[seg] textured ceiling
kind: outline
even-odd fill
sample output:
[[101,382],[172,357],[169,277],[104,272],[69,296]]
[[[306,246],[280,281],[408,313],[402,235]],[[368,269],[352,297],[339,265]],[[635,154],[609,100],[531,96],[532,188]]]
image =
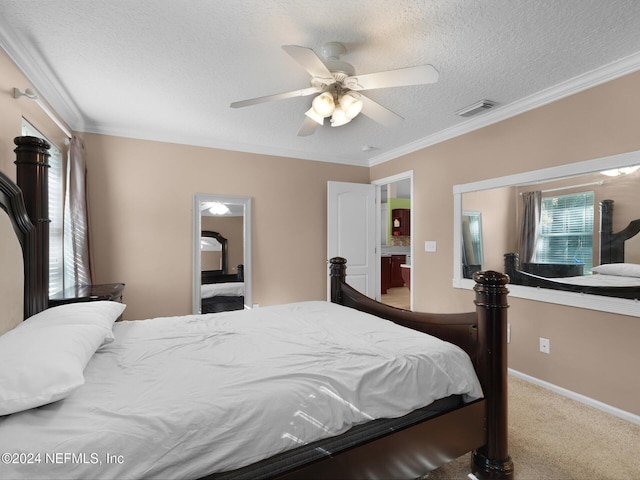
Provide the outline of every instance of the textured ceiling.
[[[518,113],[640,68],[640,0],[323,0],[204,0],[58,1],[0,0],[0,45],[26,74],[33,86],[74,130],[369,166]],[[320,127],[312,137],[296,136],[312,97],[299,97],[232,110],[230,102],[309,87],[309,75],[280,48],[287,44],[303,45],[319,52],[323,43],[341,41],[348,49],[342,60],[351,63],[360,74],[430,63],[441,73],[438,84],[373,90],[366,95],[405,118],[398,128],[383,127],[362,114],[344,127]],[[453,112],[484,98],[498,102],[497,108],[466,120]]]

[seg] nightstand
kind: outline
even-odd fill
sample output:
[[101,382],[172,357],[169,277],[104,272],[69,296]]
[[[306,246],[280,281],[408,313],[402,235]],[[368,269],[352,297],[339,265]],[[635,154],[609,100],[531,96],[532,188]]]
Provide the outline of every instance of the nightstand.
[[110,301],[122,302],[122,298],[125,285],[124,283],[115,283],[111,284],[83,285],[73,286],[55,294],[49,298],[49,307],[53,307],[59,305],[82,302],[99,301],[105,300]]

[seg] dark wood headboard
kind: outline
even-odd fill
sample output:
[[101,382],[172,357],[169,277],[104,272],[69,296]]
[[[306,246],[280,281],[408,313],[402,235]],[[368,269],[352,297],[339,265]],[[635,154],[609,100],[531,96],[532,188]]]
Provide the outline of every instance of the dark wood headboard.
[[221,246],[221,270],[207,271],[203,269],[203,276],[206,272],[210,272],[209,276],[210,275],[219,274],[224,275],[228,275],[228,257],[227,250],[228,240],[222,235],[219,232],[204,230],[200,233],[202,237],[206,237],[213,238],[219,242]]
[[25,319],[46,308],[46,292],[40,291],[40,295],[33,293],[37,291],[38,279],[41,268],[34,260],[36,256],[35,229],[30,219],[26,209],[21,189],[10,179],[4,173],[0,172],[0,208],[5,211],[10,220],[23,252],[24,276],[24,305],[23,310]]
[[625,242],[640,232],[640,219],[633,220],[622,231],[615,233],[613,231],[613,220],[614,200],[604,200],[600,202],[600,222],[601,227],[600,234],[600,264],[619,263],[625,262]]

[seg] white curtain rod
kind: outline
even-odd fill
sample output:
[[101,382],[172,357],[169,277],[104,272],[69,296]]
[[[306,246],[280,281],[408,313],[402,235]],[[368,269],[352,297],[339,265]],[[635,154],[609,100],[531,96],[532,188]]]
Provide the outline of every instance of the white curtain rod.
[[62,130],[69,139],[72,138],[72,134],[67,128],[48,107],[45,103],[41,101],[39,97],[32,89],[28,88],[23,91],[18,88],[14,88],[14,98],[18,98],[24,96],[30,99],[35,101],[36,103],[51,120]]

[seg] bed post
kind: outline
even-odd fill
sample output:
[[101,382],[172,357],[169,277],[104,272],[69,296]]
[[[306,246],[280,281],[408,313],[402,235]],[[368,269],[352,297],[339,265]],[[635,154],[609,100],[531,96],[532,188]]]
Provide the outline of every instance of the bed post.
[[508,428],[507,341],[507,298],[508,290],[506,286],[510,278],[502,273],[492,271],[474,273],[476,297],[475,301],[478,319],[478,332],[480,355],[479,376],[487,404],[486,410],[487,422],[487,444],[472,453],[472,471],[479,478],[484,480],[495,479],[512,479],[514,475],[513,463],[508,453]]
[[340,298],[341,294],[340,283],[346,283],[346,259],[342,257],[334,257],[329,260],[330,266],[330,299],[332,303],[341,304]]
[[[613,254],[612,251],[613,223],[613,212],[614,204],[613,200],[605,199],[600,202],[600,264],[607,264],[613,262],[612,258]],[[624,252],[622,255],[624,259]]]
[[22,136],[14,138],[16,158],[16,183],[22,191],[26,210],[35,228],[32,234],[34,239],[34,251],[32,261],[33,274],[32,285],[33,290],[25,292],[25,296],[31,299],[32,308],[29,313],[32,315],[46,309],[48,305],[49,275],[49,226],[48,195],[49,143],[42,139],[30,136]]

